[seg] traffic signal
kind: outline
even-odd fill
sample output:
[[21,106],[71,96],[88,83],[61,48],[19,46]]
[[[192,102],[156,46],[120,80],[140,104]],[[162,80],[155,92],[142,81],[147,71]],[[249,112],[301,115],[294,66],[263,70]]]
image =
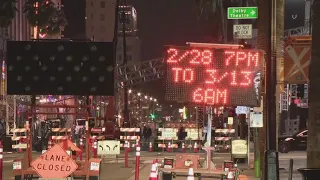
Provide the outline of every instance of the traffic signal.
[[297,87],[297,97],[302,98],[304,98],[304,93],[305,95],[304,89],[305,91],[304,84],[298,84]]
[[153,121],[156,117],[156,115],[154,114],[150,114],[150,117]]

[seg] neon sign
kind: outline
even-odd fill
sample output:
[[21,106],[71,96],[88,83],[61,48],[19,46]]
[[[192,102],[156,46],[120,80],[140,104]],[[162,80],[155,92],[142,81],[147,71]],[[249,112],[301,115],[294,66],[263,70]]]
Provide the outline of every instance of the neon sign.
[[166,100],[186,103],[193,102],[191,103],[214,105],[233,105],[254,106],[259,105],[261,74],[263,58],[263,53],[259,50],[227,49],[198,48],[190,47],[171,47],[167,49],[165,60],[167,69],[166,74]]

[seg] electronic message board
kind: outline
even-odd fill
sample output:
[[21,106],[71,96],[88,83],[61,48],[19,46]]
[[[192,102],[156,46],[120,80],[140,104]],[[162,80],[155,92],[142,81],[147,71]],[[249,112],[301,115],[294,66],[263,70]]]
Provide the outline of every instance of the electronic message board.
[[260,89],[262,70],[262,66],[264,59],[263,52],[259,50],[235,49],[221,49],[209,48],[187,47],[168,47],[165,58],[166,68],[166,89],[165,96],[167,101],[174,101],[182,103],[190,103],[212,105],[230,105],[234,106],[238,105],[247,106],[255,106],[259,105],[260,95]]

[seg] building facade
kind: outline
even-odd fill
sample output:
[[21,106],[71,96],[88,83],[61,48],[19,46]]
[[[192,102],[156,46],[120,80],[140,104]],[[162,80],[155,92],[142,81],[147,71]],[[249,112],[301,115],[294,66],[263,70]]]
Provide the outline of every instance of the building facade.
[[116,65],[122,65],[124,60],[123,51],[123,25],[121,19],[123,15],[121,14],[125,12],[125,22],[126,42],[127,58],[128,64],[132,64],[140,62],[140,47],[141,45],[140,40],[137,36],[137,13],[134,7],[130,6],[119,6],[119,10],[117,20],[116,17],[116,0],[103,0],[99,1],[93,0],[86,0],[86,37],[92,40],[99,42],[110,42],[114,39],[116,23],[118,23],[117,34],[118,38],[117,45]]
[[93,0],[86,0],[86,34],[87,38],[100,42],[109,42],[113,41],[114,35],[115,24],[116,6],[117,0],[99,0],[101,1]]
[[[130,64],[135,64],[140,62],[140,49],[141,45],[140,40],[138,37],[128,36],[130,37],[126,37],[126,52],[127,64],[132,65]],[[117,48],[117,54],[116,61],[117,65],[122,65],[123,63],[124,58],[123,53],[123,37],[118,37]]]

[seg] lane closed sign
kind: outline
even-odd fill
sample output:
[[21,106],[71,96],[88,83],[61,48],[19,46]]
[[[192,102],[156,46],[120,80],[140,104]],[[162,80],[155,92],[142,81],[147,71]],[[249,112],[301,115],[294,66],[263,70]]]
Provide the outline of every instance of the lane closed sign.
[[235,39],[251,39],[252,37],[252,25],[250,24],[236,24],[238,25],[233,25],[233,31]]

